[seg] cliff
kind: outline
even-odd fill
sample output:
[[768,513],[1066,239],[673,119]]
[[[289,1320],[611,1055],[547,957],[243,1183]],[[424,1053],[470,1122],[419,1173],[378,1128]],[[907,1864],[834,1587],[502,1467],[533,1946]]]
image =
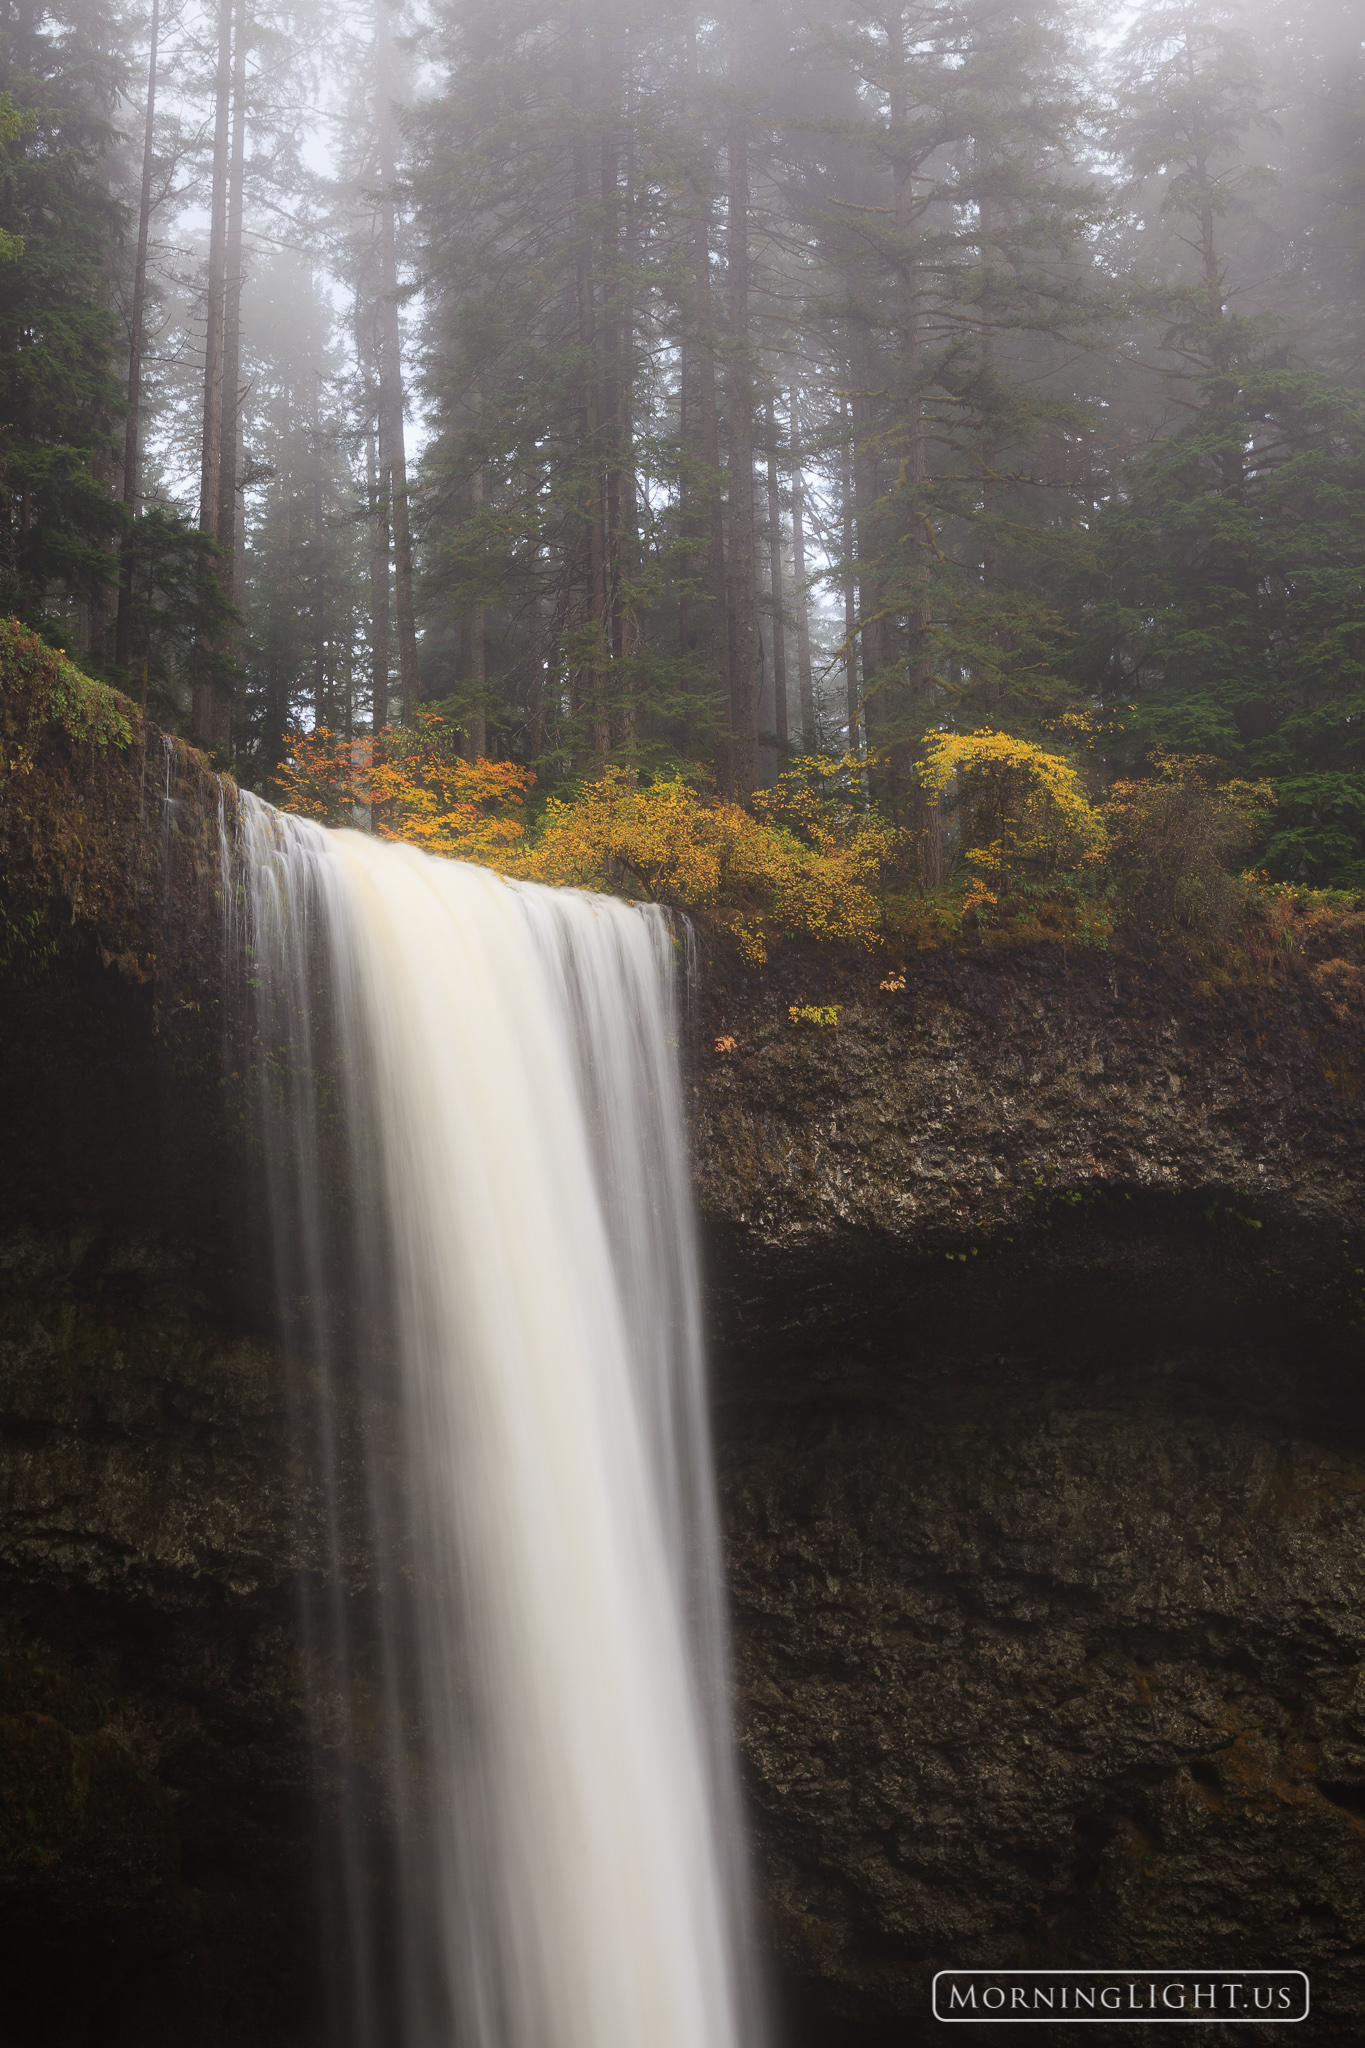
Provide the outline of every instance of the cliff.
[[[692,1015],[693,1125],[708,1252],[740,1729],[775,1953],[810,2040],[915,2039],[932,1970],[950,1963],[1278,1963],[1310,1970],[1316,2040],[1353,2041],[1365,2023],[1365,1725],[1360,1328],[1365,1277],[1361,920],[1336,918],[1260,976],[1197,979],[1114,953],[963,949],[912,956],[898,990],[883,963],[789,950],[760,972],[708,961]],[[263,1257],[249,1111],[233,1078],[233,995],[223,970],[218,791],[195,758],[143,732],[121,756],[93,757],[51,730],[30,775],[0,792],[8,960],[0,1096],[0,1949],[11,1994],[0,2042],[304,2042],[316,2034],[306,1785],[325,1765],[305,1743],[297,1587],[325,1569],[315,1478]],[[791,1006],[837,1006],[837,1029],[792,1024]]]
[[[862,2041],[872,2020],[923,2016],[933,1970],[946,1964],[1287,1964],[1310,1971],[1318,2040],[1358,2038],[1364,2020],[1358,1963],[1365,1926],[1365,1388],[1360,1367],[1365,1278],[1360,929],[1335,927],[1263,984],[1204,987],[1109,954],[930,955],[907,964],[905,990],[882,991],[883,969],[831,970],[812,956],[710,991],[701,1055],[696,1118],[699,1183],[714,1254],[721,1442],[744,1745],[779,1947],[789,1970]],[[791,1005],[839,1006],[837,1031],[792,1026]]]

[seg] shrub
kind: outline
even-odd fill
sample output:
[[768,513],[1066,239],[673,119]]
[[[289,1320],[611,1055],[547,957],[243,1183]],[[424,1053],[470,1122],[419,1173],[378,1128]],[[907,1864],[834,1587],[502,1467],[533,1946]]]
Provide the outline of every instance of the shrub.
[[900,837],[876,815],[862,811],[839,764],[803,764],[749,812],[677,777],[660,776],[645,786],[615,767],[571,798],[550,797],[535,836],[512,814],[536,778],[512,763],[463,761],[440,715],[423,713],[416,728],[349,740],[323,729],[295,737],[271,794],[279,807],[335,826],[369,822],[376,835],[411,842],[431,852],[482,863],[517,878],[597,890],[618,890],[711,914],[753,963],[765,959],[767,930],[873,946],[881,934],[880,880]]
[[646,897],[709,913],[735,938],[744,957],[756,963],[765,959],[767,930],[871,946],[879,941],[882,920],[878,889],[884,860],[895,834],[879,820],[838,819],[839,804],[803,812],[808,838],[783,820],[783,807],[796,793],[770,792],[766,815],[754,815],[676,777],[659,777],[641,788],[622,770],[611,769],[572,800],[550,799],[539,838],[506,865],[508,871],[534,880],[596,888],[629,887]]
[[1086,794],[1076,767],[1063,757],[1006,733],[984,730],[968,735],[941,735],[930,742],[917,775],[930,798],[941,797],[955,781],[963,858],[973,871],[971,908],[989,913],[1014,886],[1029,875],[1050,876],[1096,856],[1103,846],[1104,827]]
[[511,763],[482,760],[470,764],[460,756],[453,729],[436,713],[421,713],[414,729],[385,729],[374,737],[347,738],[323,728],[294,736],[271,793],[279,808],[336,826],[368,822],[376,836],[413,843],[434,854],[504,865],[526,828],[508,809],[521,805],[535,775]]
[[286,754],[268,791],[271,800],[281,811],[310,818],[328,826],[355,826],[358,812],[368,809],[368,777],[372,745],[368,737],[350,739],[319,726],[307,734],[290,734]]
[[1117,782],[1102,811],[1108,835],[1107,863],[1124,916],[1139,927],[1167,940],[1182,933],[1214,938],[1227,933],[1246,898],[1246,885],[1230,872],[1230,865],[1254,840],[1275,800],[1270,784],[1237,782],[1213,785],[1214,762],[1208,758],[1156,750],[1150,758],[1154,772],[1148,780]]

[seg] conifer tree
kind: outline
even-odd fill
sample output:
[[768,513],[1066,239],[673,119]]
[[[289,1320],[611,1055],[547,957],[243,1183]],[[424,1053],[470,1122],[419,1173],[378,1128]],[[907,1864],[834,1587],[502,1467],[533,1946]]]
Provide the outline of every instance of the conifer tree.
[[1175,422],[1147,453],[1127,466],[1120,492],[1095,525],[1103,574],[1082,614],[1086,657],[1103,689],[1138,704],[1133,746],[1157,742],[1211,756],[1229,772],[1275,779],[1281,804],[1266,856],[1272,872],[1315,882],[1365,880],[1365,756],[1359,736],[1365,716],[1365,410],[1356,394],[1304,366],[1289,335],[1270,317],[1241,315],[1219,232],[1242,198],[1262,180],[1249,143],[1269,122],[1265,92],[1248,34],[1220,7],[1201,4],[1154,9],[1138,21],[1122,52],[1118,132],[1136,177],[1158,181],[1161,211],[1186,255],[1148,288],[1149,301],[1162,319],[1155,357],[1174,399]]
[[6,236],[0,264],[0,605],[66,644],[80,633],[80,610],[101,604],[112,580],[120,515],[110,485],[117,470],[123,395],[118,370],[119,330],[106,296],[110,255],[123,227],[123,212],[110,181],[114,110],[125,74],[115,17],[101,5],[12,9],[0,45],[0,105],[6,112],[0,140],[0,231]]

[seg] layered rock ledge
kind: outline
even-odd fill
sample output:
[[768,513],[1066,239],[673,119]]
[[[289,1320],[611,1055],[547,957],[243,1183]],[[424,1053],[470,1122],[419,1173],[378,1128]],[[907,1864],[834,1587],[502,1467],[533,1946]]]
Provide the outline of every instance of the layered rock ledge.
[[[1337,919],[1268,971],[1214,983],[1115,953],[965,949],[915,955],[891,992],[886,963],[789,951],[758,973],[707,960],[691,1014],[692,1113],[714,1332],[717,1430],[734,1607],[737,1701],[762,1888],[796,2024],[813,2042],[927,2039],[927,1979],[946,1963],[1287,1964],[1313,1976],[1312,2039],[1349,2042],[1365,2027],[1365,1605],[1362,1601],[1365,981],[1359,920]],[[324,1999],[314,1971],[298,1588],[325,1568],[309,1449],[281,1360],[248,1112],[234,1079],[218,790],[192,756],[172,750],[170,810],[159,738],[117,762],[82,761],[55,733],[22,789],[0,792],[7,949],[0,1107],[0,1954],[11,1990],[6,2043],[307,2042]],[[791,1006],[838,1006],[837,1030],[792,1025]]]
[[[1204,988],[1119,957],[1052,953],[930,956],[908,963],[904,992],[880,990],[884,971],[794,961],[708,991],[696,1096],[698,1171],[715,1275],[721,1448],[744,1744],[779,1949],[809,2008],[843,2015],[850,2040],[904,2039],[927,2014],[929,1978],[944,1964],[1303,1966],[1315,1984],[1314,2038],[1348,2041],[1365,2025],[1365,1638],[1361,972],[1350,929],[1264,984]],[[840,1005],[837,1033],[792,1026],[791,1005]]]

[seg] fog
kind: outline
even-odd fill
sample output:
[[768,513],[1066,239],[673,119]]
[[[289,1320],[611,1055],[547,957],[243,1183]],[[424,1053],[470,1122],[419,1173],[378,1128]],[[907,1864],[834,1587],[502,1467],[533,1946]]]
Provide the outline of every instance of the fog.
[[[1228,771],[1330,779],[1307,805],[1335,804],[1339,851],[1298,847],[1305,873],[1360,858],[1359,403],[1362,369],[1362,40],[1353,7],[1162,5],[1106,12],[1045,0],[822,11],[765,0],[717,14],[579,0],[554,9],[468,0],[337,11],[221,0],[226,13],[182,4],[160,15],[153,151],[142,152],[152,21],[116,8],[25,16],[52,69],[79,34],[105,50],[112,137],[92,171],[124,209],[106,284],[127,336],[136,294],[138,202],[149,199],[139,398],[141,501],[218,540],[232,623],[219,631],[213,676],[195,682],[194,637],[142,619],[149,701],[265,789],[294,732],[318,724],[352,732],[438,707],[471,751],[533,763],[544,787],[615,760],[638,771],[692,759],[741,796],[808,746],[911,762],[929,731],[975,722],[1055,735],[1080,719],[1113,735],[1102,772],[1140,763],[1153,743],[1201,749]],[[78,616],[93,659],[109,659],[107,604],[55,579],[46,601]]]

